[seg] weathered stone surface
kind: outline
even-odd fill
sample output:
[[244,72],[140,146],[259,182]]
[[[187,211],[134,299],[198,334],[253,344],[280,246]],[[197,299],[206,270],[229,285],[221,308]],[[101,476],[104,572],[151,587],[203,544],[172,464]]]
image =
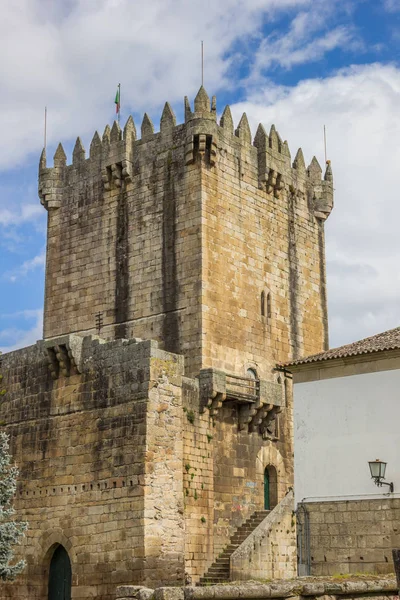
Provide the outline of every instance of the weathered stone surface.
[[[183,435],[182,384],[183,358],[159,350],[155,341],[120,340],[108,342],[88,336],[76,341],[79,336],[73,335],[54,339],[2,356],[2,371],[7,392],[0,407],[0,416],[10,434],[12,454],[21,469],[15,505],[18,516],[29,519],[29,533],[21,550],[28,566],[11,590],[13,598],[44,599],[47,588],[47,576],[42,567],[58,543],[65,547],[71,560],[75,599],[101,596],[103,600],[114,598],[117,583],[169,583],[184,582],[183,488]],[[54,347],[59,349],[68,347],[80,366],[79,371],[64,373],[60,367],[57,379],[53,378],[45,351]]]
[[[380,574],[393,573],[392,547],[400,537],[397,533],[398,525],[398,512],[400,508],[400,498],[383,498],[381,499],[367,499],[318,502],[308,502],[304,504],[308,515],[310,534],[310,553],[311,575],[321,576],[342,573],[375,573]],[[304,531],[304,513],[299,511],[299,531]],[[347,583],[350,594],[352,585],[356,585],[357,590],[365,584],[361,581]],[[305,556],[303,547],[301,555]],[[377,585],[373,582],[367,585]],[[299,540],[304,539],[301,534]]]
[[153,596],[154,600],[183,600],[184,596],[184,588],[180,587],[164,587],[162,588],[157,588],[154,592]]
[[[61,147],[51,168],[42,154],[39,166],[39,195],[48,215],[44,343],[2,357],[6,393],[0,412],[11,435],[13,456],[22,470],[16,503],[18,514],[31,522],[26,546],[28,570],[12,589],[11,597],[45,600],[49,562],[57,543],[65,546],[72,563],[74,600],[92,597],[112,600],[117,585],[140,584],[152,587],[198,581],[241,525],[264,506],[264,473],[271,473],[271,507],[282,501],[293,482],[292,388],[290,380],[275,370],[276,363],[326,348],[327,326],[323,222],[332,208],[333,184],[330,170],[323,181],[313,162],[307,173],[299,155],[292,169],[289,150],[273,127],[268,137],[260,127],[253,146],[247,118],[243,117],[234,136],[230,109],[225,109],[220,127],[216,121],[216,104],[201,87],[192,108],[185,100],[185,123],[177,126],[171,107],[166,104],[158,134],[146,113],[138,141],[133,120],[128,118],[123,137],[118,123],[105,128],[102,140],[95,134],[88,159],[78,138],[69,166]],[[285,534],[275,539],[279,556],[292,556],[293,545]],[[220,594],[242,594],[240,587],[221,590]],[[280,573],[289,562],[275,565]],[[160,595],[182,594],[168,589]]]
[[[39,180],[40,195],[45,206],[60,208],[49,213],[47,280],[44,324],[45,338],[80,331],[96,333],[96,315],[100,313],[103,320],[100,334],[107,339],[126,337],[155,338],[169,351],[185,354],[187,376],[196,376],[201,368],[210,367],[243,375],[248,364],[257,364],[261,378],[268,379],[276,362],[323,350],[327,343],[327,326],[323,221],[332,209],[333,187],[331,168],[323,181],[317,162],[313,160],[307,174],[301,153],[297,155],[292,169],[286,148],[273,127],[269,138],[261,126],[252,147],[247,120],[243,117],[238,128],[239,137],[232,135],[233,125],[229,109],[225,110],[220,127],[215,121],[206,91],[200,89],[193,114],[187,101],[185,125],[175,125],[172,110],[167,103],[163,113],[162,134],[155,133],[148,117],[143,120],[142,140],[130,134],[121,139],[117,125],[106,129],[103,139],[101,165],[96,154],[85,161],[81,144],[76,150],[76,163],[60,169],[41,166]],[[267,286],[271,295],[271,314],[261,315],[261,293]]]
[[255,579],[293,579],[297,573],[296,532],[294,515],[294,495],[292,489],[261,523],[234,552],[230,559],[230,572],[232,581]]
[[134,598],[138,600],[148,600],[152,597],[154,593],[153,589],[140,586],[126,585],[117,587],[116,596],[117,599],[124,600],[130,598]]
[[[270,584],[254,581],[239,584],[219,585],[200,588],[191,587],[185,588],[185,600],[225,600],[275,598],[284,598],[292,600],[298,600],[311,597],[323,600],[334,600],[339,596],[356,599],[379,598],[394,599],[394,593],[396,589],[396,580],[392,577],[378,579],[374,578],[354,581],[339,581],[325,580],[309,581],[305,578],[296,578],[289,582],[277,580]],[[335,586],[334,596],[329,592]]]

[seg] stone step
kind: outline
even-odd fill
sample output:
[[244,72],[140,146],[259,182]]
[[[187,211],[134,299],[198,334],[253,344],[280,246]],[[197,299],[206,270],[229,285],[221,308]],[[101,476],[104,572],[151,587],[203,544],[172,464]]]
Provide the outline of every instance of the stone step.
[[246,529],[252,529],[262,523],[264,519],[260,519],[251,523],[246,523],[239,527],[237,530],[238,531]]
[[227,581],[229,580],[225,577],[207,577],[209,576],[202,578],[201,579],[199,582],[201,584],[213,584],[222,583]]
[[263,521],[270,511],[257,511],[235,531],[229,542],[229,543],[200,580],[197,585],[202,586],[228,582],[230,578],[230,558],[233,553]]
[[230,564],[230,556],[222,557],[223,556],[219,557],[215,560],[215,564],[221,565],[224,564]]
[[225,577],[229,577],[230,570],[229,569],[214,567],[210,567],[207,573],[208,577],[213,577],[215,576],[220,577],[224,576]]

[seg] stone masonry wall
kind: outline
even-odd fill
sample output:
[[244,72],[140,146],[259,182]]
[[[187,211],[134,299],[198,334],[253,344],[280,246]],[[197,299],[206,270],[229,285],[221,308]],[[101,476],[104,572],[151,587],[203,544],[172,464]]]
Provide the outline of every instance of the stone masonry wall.
[[186,534],[185,541],[185,565],[188,581],[197,582],[211,563],[214,555],[214,466],[214,427],[208,411],[201,413],[199,409],[199,390],[197,380],[183,379],[183,404],[184,408],[183,425],[184,450],[183,469],[183,486]]
[[392,573],[393,569],[391,550],[400,546],[400,498],[383,498],[341,501],[311,502],[305,503],[305,507],[309,514],[311,575],[325,575],[353,573]]
[[105,339],[139,337],[158,340],[164,349],[185,355],[186,375],[195,377],[202,367],[212,367],[242,375],[252,366],[263,379],[270,379],[274,364],[300,355],[317,352],[327,347],[327,323],[324,244],[324,221],[332,209],[333,197],[332,171],[328,165],[324,180],[316,158],[307,169],[300,149],[292,163],[288,147],[272,126],[269,136],[260,124],[253,141],[245,114],[235,132],[229,106],[225,109],[219,126],[216,121],[216,106],[201,87],[194,103],[194,111],[185,103],[185,124],[177,126],[169,105],[165,106],[158,134],[145,114],[139,141],[131,116],[122,134],[117,123],[106,128],[102,139],[95,133],[87,160],[79,138],[73,153],[72,165],[67,166],[63,148],[59,146],[51,169],[42,154],[39,172],[39,193],[43,204],[49,210],[44,327],[45,338],[75,331],[95,332],[97,322]]
[[[53,169],[42,167],[40,174],[40,194],[49,214],[48,218],[44,338],[72,332],[96,333],[96,315],[100,312],[102,321],[101,335],[107,339],[139,337],[157,339],[167,351],[188,355],[188,371],[200,369],[200,313],[198,292],[201,254],[200,249],[200,186],[198,168],[184,165],[185,131],[182,126],[148,137],[142,129],[142,139],[135,142],[136,132],[131,119],[124,131],[124,140],[117,124],[105,130],[102,141],[95,134],[90,150],[90,156],[87,160],[79,140],[74,152],[72,165],[67,166],[62,147],[56,152]],[[130,172],[122,175],[122,168]]]
[[226,402],[215,418],[214,439],[214,540],[214,555],[216,556],[225,548],[236,528],[249,518],[254,511],[264,509],[264,471],[267,466],[272,465],[277,470],[277,502],[283,499],[288,490],[293,484],[293,459],[292,398],[290,393],[285,395],[285,407],[278,416],[277,437],[264,438],[257,432],[250,433],[247,429],[240,430],[238,424],[240,407],[231,402]]
[[228,544],[235,530],[256,511],[264,509],[264,470],[269,464],[277,469],[277,500],[281,500],[293,484],[292,439],[292,400],[290,392],[285,399],[285,407],[279,415],[277,438],[265,438],[257,431],[250,433],[247,428],[240,431],[238,421],[240,408],[232,402],[225,402],[216,414],[211,415],[210,410],[199,411],[199,381],[183,378],[183,425],[184,453],[183,464],[185,519],[186,534],[185,539],[185,567],[188,581],[197,582],[214,560]]
[[294,497],[293,490],[290,490],[283,500],[278,504],[264,520],[235,551],[232,555],[230,561],[230,576],[231,581],[266,579],[291,579],[297,576],[296,532],[294,510]]
[[29,521],[29,529],[20,551],[27,561],[27,568],[14,584],[1,586],[0,598],[46,599],[48,572],[52,554],[57,544],[62,544],[68,552],[72,565],[73,600],[93,597],[104,600],[114,599],[115,585],[130,582],[153,584],[183,581],[184,567],[182,485],[182,410],[181,389],[182,359],[158,350],[155,342],[118,341],[105,344],[86,337],[81,344],[81,354],[76,363],[71,359],[69,373],[63,374],[68,361],[62,347],[58,347],[59,371],[56,363],[51,364],[53,380],[44,347],[34,346],[2,356],[2,371],[6,392],[1,405],[0,416],[11,439],[11,452],[20,470],[15,506],[18,518]]
[[[230,372],[244,374],[249,366],[255,368],[260,377],[270,378],[271,369],[278,363],[292,357],[318,352],[327,347],[327,326],[323,221],[314,214],[305,168],[292,169],[290,155],[284,154],[285,148],[274,130],[258,139],[260,127],[253,145],[250,131],[243,118],[235,136],[232,127],[225,126],[217,130],[218,155],[215,168],[204,166],[202,176],[203,236],[203,329],[206,333],[203,344],[203,364]],[[282,174],[281,190],[262,182],[270,168]],[[265,299],[264,315],[261,306],[262,292]],[[262,168],[260,162],[264,156],[266,163]]]

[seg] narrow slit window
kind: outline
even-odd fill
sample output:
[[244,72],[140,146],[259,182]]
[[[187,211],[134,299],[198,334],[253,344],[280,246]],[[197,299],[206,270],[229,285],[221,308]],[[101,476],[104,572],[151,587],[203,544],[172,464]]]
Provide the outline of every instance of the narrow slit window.
[[272,308],[271,297],[271,293],[269,292],[267,293],[266,306],[266,315],[268,319],[270,319],[272,315]]
[[263,290],[261,293],[261,316],[263,316],[263,318],[266,314],[266,306],[265,297],[265,293]]

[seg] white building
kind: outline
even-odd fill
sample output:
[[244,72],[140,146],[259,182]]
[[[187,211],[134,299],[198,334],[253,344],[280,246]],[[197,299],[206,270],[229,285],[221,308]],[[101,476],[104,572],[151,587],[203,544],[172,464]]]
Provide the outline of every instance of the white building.
[[[317,575],[359,571],[382,572],[393,569],[390,551],[391,547],[400,547],[400,414],[400,327],[357,342],[298,360],[286,365],[285,369],[293,374],[294,390],[295,492],[296,503],[306,514],[300,533],[303,556],[299,562],[309,566],[300,571]],[[386,484],[378,488],[371,477],[368,461],[379,459],[387,463],[385,481],[394,483],[394,494]]]

